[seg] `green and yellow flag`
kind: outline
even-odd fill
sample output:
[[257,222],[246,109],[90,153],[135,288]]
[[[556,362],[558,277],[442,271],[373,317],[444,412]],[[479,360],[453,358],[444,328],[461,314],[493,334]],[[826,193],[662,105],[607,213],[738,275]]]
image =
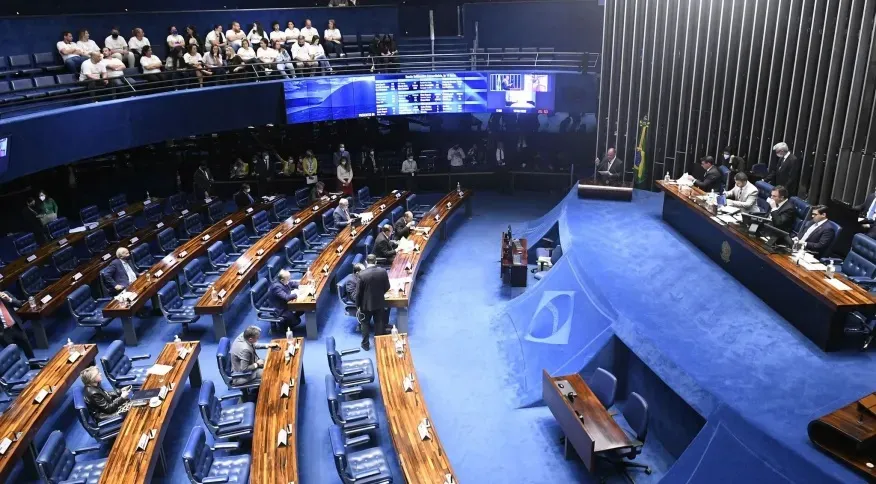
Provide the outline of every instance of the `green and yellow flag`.
[[650,124],[646,115],[639,123],[640,132],[638,145],[636,149],[634,160],[634,168],[636,175],[636,183],[644,183],[646,179],[646,155],[645,148],[647,136],[647,131]]

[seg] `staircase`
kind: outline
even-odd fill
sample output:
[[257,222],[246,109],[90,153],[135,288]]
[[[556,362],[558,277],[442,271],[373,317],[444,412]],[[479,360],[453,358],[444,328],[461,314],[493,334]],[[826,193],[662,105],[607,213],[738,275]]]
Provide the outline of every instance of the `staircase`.
[[[397,41],[400,56],[400,63],[403,70],[408,71],[433,71],[432,58],[426,57],[404,58],[410,55],[432,55],[431,42],[430,37],[399,37]],[[435,70],[465,70],[467,66],[459,62],[467,59],[463,56],[444,57],[440,54],[464,54],[470,51],[465,37],[449,36],[447,37],[435,37]]]

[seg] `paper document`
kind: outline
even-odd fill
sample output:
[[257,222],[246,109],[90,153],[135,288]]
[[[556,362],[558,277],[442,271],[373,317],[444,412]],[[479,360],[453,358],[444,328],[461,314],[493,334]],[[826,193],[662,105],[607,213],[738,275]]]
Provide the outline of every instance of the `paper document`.
[[720,214],[722,215],[718,215],[718,219],[725,222],[729,224],[733,224],[737,222],[737,220],[734,216],[730,215]]
[[712,220],[721,225],[726,225],[726,222],[721,219],[721,218],[717,216],[713,216],[709,218],[713,219]]
[[800,266],[809,271],[822,271],[826,270],[826,266],[819,262],[812,262],[800,261]]
[[80,227],[75,227],[70,229],[69,232],[70,234],[83,232],[87,229],[86,228],[85,226],[78,226]]
[[164,376],[174,368],[172,366],[157,364],[155,364],[147,370],[147,374],[152,375]]
[[825,278],[826,282],[833,287],[838,290],[845,291],[851,290],[851,287],[850,287],[839,280],[837,279],[833,279]]
[[738,213],[741,210],[737,207],[729,206],[722,206],[718,208],[719,212],[725,213],[731,215]]
[[360,214],[360,218],[363,224],[367,224],[368,223],[374,218],[374,214],[370,212],[364,212]]
[[404,253],[409,253],[413,251],[414,247],[414,242],[406,238],[403,238],[398,241],[397,251]]

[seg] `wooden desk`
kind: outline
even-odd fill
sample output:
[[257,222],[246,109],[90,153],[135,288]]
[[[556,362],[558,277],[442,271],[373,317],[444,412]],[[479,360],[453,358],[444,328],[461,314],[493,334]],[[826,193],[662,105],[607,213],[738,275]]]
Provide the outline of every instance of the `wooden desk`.
[[[749,236],[744,228],[715,222],[710,212],[679,192],[678,186],[657,181],[665,193],[663,208],[663,219],[786,319],[824,351],[840,350],[843,338],[843,329],[848,313],[859,310],[867,314],[876,314],[876,297],[839,274],[835,278],[852,288],[844,292],[830,285],[822,272],[808,271],[796,265],[788,254],[771,253],[760,238]],[[692,195],[700,195],[702,191],[693,188]]]
[[[263,371],[261,389],[257,403],[255,424],[252,445],[252,463],[250,477],[250,482],[254,484],[261,483],[266,484],[299,482],[297,456],[297,437],[299,390],[304,383],[302,356],[304,345],[303,337],[293,339],[299,348],[288,363],[285,359],[287,342],[284,338],[271,341],[280,345],[280,350],[268,350]],[[277,447],[278,433],[286,425],[291,425],[292,432],[287,435],[287,446]],[[282,397],[280,391],[282,384],[295,380],[288,397]]]
[[[143,390],[160,388],[171,383],[174,387],[159,407],[153,408],[148,406],[132,407],[126,417],[110,452],[99,482],[106,484],[127,484],[151,482],[156,462],[160,459],[163,469],[167,469],[162,444],[169,428],[174,410],[185,391],[185,378],[189,378],[192,387],[201,387],[201,377],[198,359],[201,344],[195,340],[182,343],[191,351],[184,360],[179,360],[177,350],[174,343],[167,343],[154,363],[174,367],[164,376],[148,375],[142,387]],[[141,435],[154,429],[157,431],[155,438],[150,440],[145,450],[138,452],[137,447]],[[188,391],[198,391],[193,388]]]
[[397,325],[400,332],[408,333],[408,311],[414,282],[418,273],[419,266],[424,259],[427,252],[427,247],[439,238],[435,233],[440,233],[441,240],[446,240],[446,222],[452,213],[458,210],[460,206],[465,206],[467,216],[471,216],[471,198],[474,193],[470,190],[463,190],[461,195],[454,190],[442,198],[433,208],[429,210],[417,224],[417,228],[429,228],[428,235],[424,235],[418,231],[413,232],[409,238],[414,244],[420,246],[420,250],[407,253],[401,252],[397,253],[389,272],[390,280],[398,279],[411,278],[410,282],[404,283],[403,292],[388,293],[386,299],[388,306],[397,309]]
[[[137,340],[132,321],[134,314],[142,308],[151,297],[153,301],[153,307],[158,307],[157,292],[169,281],[175,279],[177,274],[190,262],[206,252],[210,245],[226,237],[233,228],[251,219],[252,215],[270,207],[273,202],[260,202],[225,217],[179,247],[150,268],[151,281],[147,281],[146,272],[138,278],[126,289],[138,295],[130,305],[126,305],[116,300],[111,301],[103,310],[103,314],[107,317],[120,317],[126,330],[125,336],[127,341],[134,341],[130,345],[136,345]],[[225,326],[220,318],[214,320],[214,332],[217,339],[226,336]],[[209,236],[207,240],[203,240],[203,236]],[[160,275],[156,275],[158,271],[162,271]]]
[[[75,380],[79,379],[79,374],[85,367],[93,365],[98,346],[91,344],[74,346],[83,356],[73,363],[68,362],[69,351],[63,346],[47,363],[41,371],[11,403],[9,407],[0,418],[0,440],[7,437],[13,439],[16,432],[22,432],[20,438],[12,443],[4,455],[0,456],[0,482],[6,482],[6,478],[19,460],[24,459],[36,470],[35,460],[39,451],[33,447],[33,441],[44,422],[66,399],[66,393]],[[35,396],[42,390],[54,387],[54,391],[39,404],[34,403]]]
[[[453,483],[458,481],[429,414],[421,389],[414,365],[410,347],[406,345],[404,356],[400,358],[396,355],[395,344],[391,335],[375,336],[375,348],[379,381],[391,437],[407,484],[439,484],[445,482],[447,473],[453,476]],[[424,419],[428,420],[431,426],[428,440],[422,440],[417,428]],[[413,390],[406,393],[402,382],[407,375],[414,375]],[[405,341],[409,342],[407,334],[400,334]]]
[[[99,220],[96,229],[70,234],[60,239],[48,241],[37,249],[33,254],[21,257],[10,262],[0,270],[0,286],[5,286],[18,280],[21,274],[32,266],[39,266],[47,264],[54,253],[67,246],[74,246],[85,239],[90,233],[108,228],[111,224],[120,218],[119,213],[123,213],[128,216],[132,216],[141,212],[144,208],[144,202],[137,202],[126,207],[123,211],[106,215]],[[163,199],[153,198],[150,203],[161,203]]]
[[[520,247],[518,250],[511,241],[509,247],[505,247],[505,232],[503,232],[502,242],[503,246],[501,256],[501,273],[503,280],[507,278],[509,284],[513,287],[526,287],[527,283],[528,259],[528,244],[525,238],[519,239]],[[514,262],[514,256],[519,254],[520,260],[519,264]]]
[[[224,290],[225,294],[221,299],[213,297],[212,293],[207,293],[202,296],[194,307],[196,314],[210,314],[214,320],[214,325],[224,327],[223,314],[242,290],[248,285],[254,283],[259,271],[276,251],[283,247],[288,240],[299,235],[304,227],[311,222],[318,221],[324,212],[338,205],[340,198],[336,196],[325,201],[322,200],[312,203],[274,228],[258,241],[243,254],[214,283],[217,294]],[[296,225],[295,219],[300,220]]]
[[341,230],[311,264],[311,275],[302,277],[299,285],[310,284],[314,285],[314,294],[307,296],[300,295],[297,299],[288,303],[288,308],[305,313],[306,339],[316,339],[318,331],[317,311],[317,302],[324,296],[329,294],[331,289],[330,285],[339,266],[346,256],[354,249],[357,242],[371,232],[375,226],[397,206],[405,204],[409,191],[400,191],[395,194],[390,193],[376,202],[366,211],[372,213],[373,217],[369,222],[354,229],[349,225]]
[[808,428],[808,434],[811,441],[823,451],[834,457],[864,476],[871,482],[876,481],[876,412],[876,392],[863,397],[809,423]]
[[[570,443],[578,454],[588,469],[593,472],[596,461],[596,454],[608,451],[634,447],[633,442],[610,415],[583,380],[579,374],[575,374],[553,377],[543,370],[543,399],[565,434],[565,450],[567,458]],[[577,395],[572,403],[563,395],[555,382],[563,380],[567,381]]]
[[[23,320],[31,321],[35,337],[36,347],[42,349],[48,348],[48,340],[44,324],[44,320],[66,305],[66,297],[82,285],[90,284],[99,278],[100,271],[110,264],[115,257],[115,253],[118,248],[123,247],[130,249],[142,243],[147,242],[157,237],[158,233],[168,227],[174,228],[182,221],[182,216],[175,214],[165,217],[162,221],[148,226],[136,232],[133,237],[124,240],[108,247],[102,254],[82,263],[78,267],[66,274],[35,296],[38,305],[33,309],[28,305],[22,306],[17,312]],[[137,345],[136,334],[130,321],[126,324],[123,319],[123,325],[126,343],[130,345]],[[45,303],[40,303],[47,297],[52,298]]]

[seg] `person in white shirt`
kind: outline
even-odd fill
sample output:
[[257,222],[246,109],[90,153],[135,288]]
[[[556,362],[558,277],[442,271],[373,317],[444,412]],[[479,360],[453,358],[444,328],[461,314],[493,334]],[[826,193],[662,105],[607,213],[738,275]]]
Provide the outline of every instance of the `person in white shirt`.
[[285,32],[281,29],[280,23],[276,21],[272,22],[272,29],[269,35],[270,41],[270,45],[274,46],[277,40],[285,42],[286,36]]
[[341,57],[345,56],[342,36],[340,31],[337,27],[334,19],[329,19],[327,27],[324,31],[323,39],[325,40],[325,48],[328,54],[336,53]]
[[246,35],[241,29],[239,22],[233,21],[231,27],[226,36],[226,40],[227,44],[233,48],[235,52],[241,47],[241,41],[245,39]]
[[188,47],[187,52],[184,56],[184,60],[187,66],[193,70],[198,79],[200,87],[203,87],[203,78],[211,76],[213,73],[204,66],[202,55],[198,51],[198,46],[194,44],[190,44]]
[[266,73],[270,74],[274,70],[276,59],[279,53],[269,45],[269,39],[263,38],[260,42],[257,54],[258,59],[261,64],[259,67]]
[[123,60],[130,67],[136,67],[134,55],[130,52],[126,41],[120,36],[118,27],[113,27],[110,35],[106,37],[104,46],[110,49],[112,57],[119,60]]
[[401,169],[401,173],[406,174],[410,174],[412,175],[418,171],[417,163],[414,158],[413,154],[409,154],[406,159],[402,163]]
[[223,32],[223,28],[221,24],[216,24],[211,32],[208,33],[205,38],[204,49],[205,52],[209,52],[212,45],[217,45],[221,47],[219,48],[224,48],[226,41],[226,37]]
[[129,39],[128,44],[129,49],[136,54],[141,54],[143,46],[147,45],[151,45],[149,39],[145,37],[143,29],[138,27],[133,30],[133,36]]
[[123,61],[113,56],[111,50],[105,46],[102,50],[102,59],[101,61],[107,74],[107,77],[113,87],[123,87],[124,83],[121,77],[124,76],[124,71],[126,67]]
[[333,70],[325,54],[325,52],[321,44],[318,36],[314,36],[308,48],[311,59],[318,62],[321,68],[330,73]]
[[306,75],[310,71],[318,64],[310,58],[309,46],[305,41],[304,35],[299,35],[297,43],[291,48],[291,56],[295,64],[296,74]]
[[256,53],[253,48],[252,48],[248,39],[243,39],[241,43],[241,47],[237,50],[237,54],[244,62],[249,64],[257,62]]
[[285,41],[287,48],[291,49],[292,46],[296,43],[298,38],[300,34],[300,29],[296,28],[294,22],[290,20],[287,23],[287,27],[285,31]]
[[458,143],[448,150],[447,158],[450,163],[450,166],[455,167],[460,167],[464,165],[465,156],[465,152]]
[[83,54],[90,57],[92,53],[96,53],[100,54],[101,50],[93,40],[90,40],[90,33],[86,30],[81,30],[79,33],[79,39],[77,45]]
[[314,36],[318,36],[318,32],[314,27],[313,29],[312,24],[310,19],[306,19],[304,28],[300,29],[300,34],[304,36],[309,43]]
[[69,30],[62,33],[62,40],[56,43],[56,47],[63,60],[66,67],[70,72],[79,74],[81,64],[89,57],[79,48],[77,44],[73,42],[73,34]]
[[505,156],[504,145],[502,141],[500,141],[497,144],[495,158],[497,166],[505,166]]
[[250,42],[251,45],[258,45],[262,38],[266,38],[268,37],[263,28],[260,22],[257,21],[253,23],[251,28],[247,36],[247,38]]
[[144,77],[148,82],[159,82],[163,80],[163,77],[161,72],[162,62],[158,56],[153,55],[151,46],[144,46],[141,51],[142,54],[140,59],[140,63],[143,69]]
[[275,60],[277,69],[287,78],[294,77],[294,66],[290,55],[284,46],[283,41],[279,40],[274,42],[274,49],[278,53]]
[[738,208],[745,213],[750,213],[758,211],[757,202],[758,190],[753,184],[749,183],[747,175],[741,172],[734,176],[735,184],[733,189],[726,193],[727,205]]
[[175,47],[183,47],[185,43],[184,38],[179,34],[176,26],[170,26],[168,31],[169,33],[166,40],[168,48],[168,52],[172,51]]
[[79,78],[80,82],[87,82],[89,89],[96,89],[108,85],[106,68],[102,62],[102,56],[99,51],[90,53],[89,59],[83,62],[80,68],[81,70]]
[[225,65],[226,67],[226,62],[222,54],[222,50],[219,45],[212,45],[207,53],[203,57],[203,65],[215,75],[221,75],[226,72]]

